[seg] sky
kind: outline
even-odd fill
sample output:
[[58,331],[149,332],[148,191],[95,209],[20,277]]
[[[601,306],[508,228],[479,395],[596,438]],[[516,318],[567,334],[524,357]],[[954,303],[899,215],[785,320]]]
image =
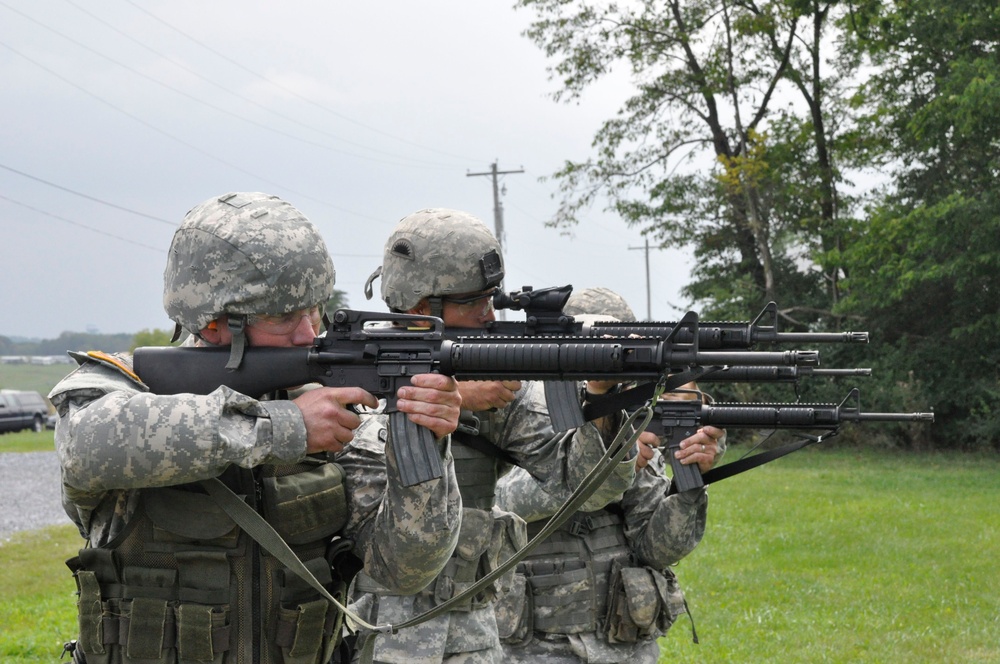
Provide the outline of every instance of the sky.
[[0,336],[51,339],[66,331],[121,333],[173,328],[162,307],[162,272],[172,233],[187,211],[202,201],[232,191],[263,191],[289,200],[318,226],[334,259],[338,283],[352,308],[384,311],[383,303],[363,297],[364,280],[380,263],[384,243],[398,219],[425,207],[448,207],[470,212],[495,229],[493,184],[490,165],[509,173],[500,177],[506,291],[553,286],[610,287],[625,297],[640,318],[675,320],[688,306],[679,294],[690,257],[676,250],[645,249],[641,233],[597,205],[570,231],[545,226],[557,209],[557,185],[550,177],[567,159],[582,160],[592,155],[591,139],[602,121],[612,117],[627,94],[627,79],[611,77],[570,105],[552,100],[559,82],[550,78],[545,54],[522,34],[533,16],[507,0],[379,0],[371,2],[267,1],[0,0],[0,270]]

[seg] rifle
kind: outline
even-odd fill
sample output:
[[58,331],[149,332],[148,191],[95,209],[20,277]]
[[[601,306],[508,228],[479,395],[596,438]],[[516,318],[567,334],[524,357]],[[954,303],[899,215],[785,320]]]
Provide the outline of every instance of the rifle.
[[[934,412],[892,413],[865,413],[861,411],[859,390],[855,387],[840,404],[827,403],[735,403],[705,404],[701,399],[681,400],[661,400],[653,405],[653,415],[647,430],[655,433],[665,440],[667,453],[673,472],[673,490],[682,491],[700,487],[715,479],[721,479],[784,455],[802,446],[774,455],[758,455],[714,469],[703,476],[696,464],[683,465],[673,456],[681,441],[695,434],[698,428],[707,425],[735,428],[757,428],[819,430],[834,432],[845,422],[894,421],[934,421]],[[731,468],[742,462],[748,462],[737,468]],[[725,474],[717,472],[725,468]]]
[[[817,350],[756,351],[700,351],[695,343],[676,343],[672,336],[665,339],[644,338],[516,337],[485,336],[446,340],[441,319],[425,316],[340,310],[335,312],[325,336],[317,337],[311,347],[277,348],[247,347],[239,370],[226,370],[228,348],[146,347],[135,349],[133,370],[154,394],[207,394],[222,385],[252,397],[313,382],[332,387],[357,386],[385,400],[402,480],[407,486],[439,477],[444,473],[431,431],[415,425],[396,409],[396,392],[415,374],[436,372],[464,380],[519,380],[574,381],[592,379],[627,381],[657,381],[666,374],[688,367],[722,365],[751,366],[816,366],[820,360]],[[697,314],[690,311],[676,329],[697,329]],[[574,393],[575,407],[579,418],[579,399]]]
[[[492,321],[483,330],[449,328],[447,336],[475,336],[479,334],[517,336],[560,335],[568,334],[589,337],[611,336],[618,337],[633,335],[666,339],[680,322],[628,322],[604,321],[584,322],[562,312],[572,291],[572,285],[535,289],[525,285],[520,292],[498,293],[493,298],[494,308],[525,311],[525,321]],[[675,342],[692,344],[696,333],[699,349],[749,349],[760,343],[869,343],[869,332],[779,332],[778,327],[778,312],[776,303],[772,301],[751,321],[700,321],[696,330],[685,328],[674,335]]]

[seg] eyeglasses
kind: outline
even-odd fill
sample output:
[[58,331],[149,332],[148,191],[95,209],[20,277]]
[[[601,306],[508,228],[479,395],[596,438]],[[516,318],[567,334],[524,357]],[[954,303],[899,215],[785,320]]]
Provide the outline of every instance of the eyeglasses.
[[447,302],[456,306],[456,313],[460,316],[467,316],[473,314],[484,316],[489,312],[493,310],[493,298],[500,288],[495,287],[487,291],[467,296],[441,296],[442,302]]
[[267,314],[255,314],[248,316],[248,324],[264,332],[280,335],[289,334],[297,328],[303,318],[308,318],[313,328],[317,328],[321,324],[324,311],[323,306],[316,305],[306,309],[302,309],[284,314],[271,315]]

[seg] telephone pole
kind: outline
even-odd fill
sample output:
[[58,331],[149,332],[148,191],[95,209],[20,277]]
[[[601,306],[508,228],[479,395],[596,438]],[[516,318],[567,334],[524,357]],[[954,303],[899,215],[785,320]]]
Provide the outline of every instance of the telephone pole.
[[645,250],[646,289],[647,298],[647,321],[652,321],[651,306],[650,266],[650,261],[649,256],[650,248],[649,243],[647,238],[643,247],[628,247],[629,250]]
[[499,177],[501,175],[523,173],[523,168],[518,170],[499,171],[497,162],[495,160],[491,165],[490,172],[472,173],[467,172],[467,177],[478,176],[491,176],[492,180],[494,207],[494,216],[495,234],[502,251],[504,241],[503,220],[503,208],[500,200]]

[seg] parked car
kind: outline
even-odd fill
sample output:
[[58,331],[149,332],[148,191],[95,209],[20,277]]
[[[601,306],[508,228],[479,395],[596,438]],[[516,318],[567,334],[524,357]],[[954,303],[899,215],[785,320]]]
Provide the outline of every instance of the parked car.
[[0,432],[14,432],[29,429],[38,432],[43,430],[50,411],[49,403],[37,391],[27,391],[3,389],[0,392]]

